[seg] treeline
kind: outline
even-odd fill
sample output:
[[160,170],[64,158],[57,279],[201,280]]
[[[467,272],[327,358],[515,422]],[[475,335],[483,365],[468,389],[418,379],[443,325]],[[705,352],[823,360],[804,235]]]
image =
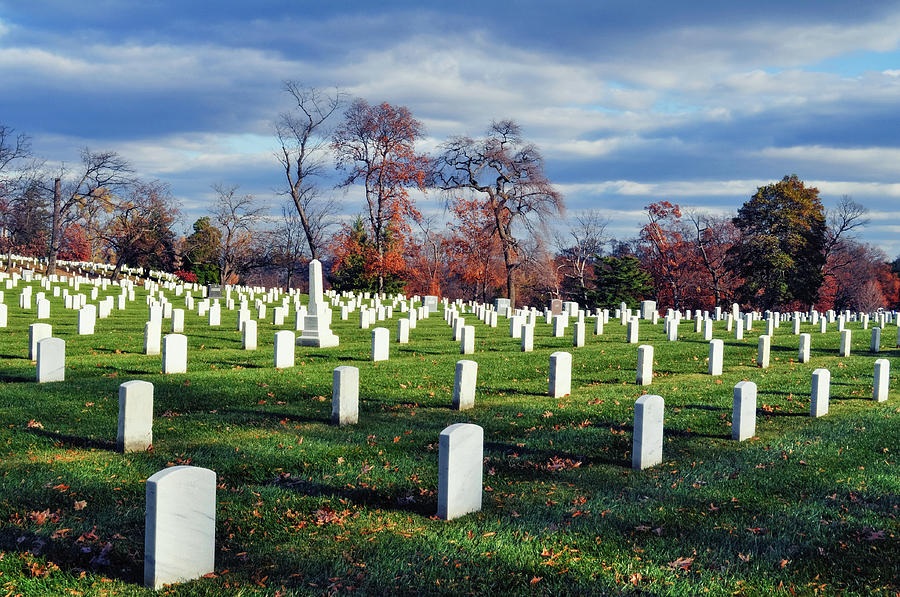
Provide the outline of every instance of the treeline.
[[[898,305],[900,258],[891,264],[881,251],[860,241],[857,234],[867,221],[865,208],[845,196],[832,211],[824,210],[817,191],[793,175],[761,188],[734,214],[713,215],[661,200],[646,207],[647,220],[635,238],[617,239],[607,235],[609,220],[597,209],[565,216],[563,198],[546,176],[542,155],[512,121],[493,122],[482,137],[452,136],[430,154],[418,151],[425,130],[406,107],[348,99],[338,90],[328,92],[287,81],[283,89],[293,108],[274,119],[278,150],[272,179],[280,178],[283,203],[276,217],[265,202],[226,182],[213,185],[215,200],[184,236],[176,232],[184,224],[179,204],[164,181],[137,179],[130,164],[117,153],[82,150],[78,166],[48,167],[32,154],[29,137],[0,124],[0,251],[44,258],[51,272],[57,259],[98,261],[114,264],[113,277],[124,265],[167,270],[189,281],[300,286],[305,280],[305,264],[314,257],[324,262],[333,289],[442,295],[483,300],[505,295],[519,304],[542,304],[553,298],[572,299],[590,308],[654,298],[660,307],[707,308],[736,302],[762,309],[848,308],[865,311]],[[348,220],[339,217],[340,192],[351,187],[364,191],[359,215]],[[422,216],[422,199],[441,208],[442,218]]]

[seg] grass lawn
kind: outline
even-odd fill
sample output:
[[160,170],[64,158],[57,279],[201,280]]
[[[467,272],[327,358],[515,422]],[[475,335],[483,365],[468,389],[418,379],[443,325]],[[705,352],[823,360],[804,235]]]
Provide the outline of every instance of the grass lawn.
[[[161,375],[161,356],[143,356],[144,290],[138,289],[136,302],[98,323],[95,336],[75,336],[76,314],[51,297],[54,335],[66,339],[66,382],[37,385],[28,355],[28,326],[34,319],[16,307],[18,290],[5,290],[10,324],[0,334],[0,595],[150,595],[142,586],[145,482],[151,474],[176,463],[212,468],[218,475],[215,576],[169,588],[172,595],[305,594],[585,594],[726,595],[897,594],[900,589],[900,477],[897,464],[900,434],[900,350],[888,347],[877,356],[892,361],[890,400],[871,401],[874,354],[868,353],[869,333],[853,322],[853,356],[839,359],[836,324],[824,335],[812,327],[812,362],[797,364],[798,339],[787,324],[776,330],[769,370],[754,366],[760,322],[738,342],[719,321],[714,337],[725,339],[725,368],[722,377],[706,376],[708,345],[690,322],[682,323],[679,342],[666,342],[662,325],[641,324],[640,342],[655,345],[655,382],[646,389],[635,385],[637,345],[624,344],[625,329],[612,319],[598,338],[589,319],[586,347],[571,348],[571,326],[564,338],[553,338],[540,317],[532,353],[522,354],[503,317],[495,330],[465,316],[476,328],[476,354],[465,357],[479,362],[476,408],[460,413],[450,409],[458,347],[440,314],[419,322],[407,345],[392,344],[389,362],[369,363],[370,331],[357,329],[358,314],[332,325],[341,345],[332,349],[297,348],[297,366],[277,371],[272,365],[273,332],[293,328],[293,314],[280,329],[260,320],[258,351],[242,351],[235,311],[223,310],[221,327],[211,328],[195,313],[187,313],[188,374]],[[439,432],[457,422],[473,422],[485,428],[484,510],[449,523],[436,518]],[[155,384],[154,449],[125,456],[115,451],[119,384],[136,378]],[[633,403],[644,392],[662,395],[666,402],[664,463],[642,472],[630,470]],[[360,368],[360,423],[354,427],[330,426],[332,368],[351,364]],[[731,440],[732,387],[742,379],[756,382],[759,389],[756,437],[740,444]],[[559,400],[547,397],[549,354],[557,350],[573,351],[573,393]],[[831,413],[819,419],[808,418],[811,372],[820,366],[832,370]],[[896,329],[889,324],[882,344],[893,347]],[[385,323],[395,338],[396,320]]]

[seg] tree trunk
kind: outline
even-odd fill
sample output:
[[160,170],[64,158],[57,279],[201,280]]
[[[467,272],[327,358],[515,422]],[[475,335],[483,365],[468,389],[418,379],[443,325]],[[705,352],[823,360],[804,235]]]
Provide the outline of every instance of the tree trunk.
[[52,223],[50,248],[48,258],[47,276],[56,274],[56,264],[61,242],[61,178],[56,178],[54,182]]

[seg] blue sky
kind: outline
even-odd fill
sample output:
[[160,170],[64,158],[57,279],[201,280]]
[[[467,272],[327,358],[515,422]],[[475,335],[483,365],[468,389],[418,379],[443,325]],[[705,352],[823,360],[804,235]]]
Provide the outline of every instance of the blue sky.
[[[493,119],[513,118],[544,152],[550,177],[564,194],[569,213],[598,208],[612,218],[611,232],[622,239],[636,235],[645,204],[664,199],[702,210],[733,213],[759,186],[793,173],[818,187],[827,207],[846,194],[870,208],[871,222],[862,235],[894,258],[900,249],[900,3],[786,2],[560,2],[390,2],[223,1],[213,4],[163,0],[139,2],[0,1],[0,122],[32,136],[35,151],[53,163],[77,161],[79,147],[119,151],[143,176],[169,181],[186,214],[186,227],[209,208],[213,182],[238,183],[278,212],[282,174],[274,157],[273,121],[289,104],[279,87],[286,78],[321,87],[339,86],[350,95],[408,106],[428,132],[421,149],[432,150],[449,135],[480,135]],[[358,191],[334,191],[347,215],[363,209]],[[433,193],[419,203],[425,212],[442,218],[441,197]]]

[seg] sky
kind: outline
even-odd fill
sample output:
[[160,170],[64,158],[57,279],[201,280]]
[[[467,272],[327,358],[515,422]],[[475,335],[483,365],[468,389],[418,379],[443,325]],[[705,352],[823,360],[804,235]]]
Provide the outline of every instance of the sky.
[[[30,135],[34,151],[52,165],[77,163],[80,148],[117,151],[144,177],[169,182],[185,213],[185,227],[211,209],[214,183],[237,184],[279,213],[284,174],[275,158],[274,121],[291,105],[281,86],[286,79],[321,88],[339,87],[351,97],[406,106],[425,127],[421,151],[434,151],[451,135],[481,136],[493,120],[514,119],[543,153],[549,178],[564,195],[568,216],[595,209],[610,218],[609,233],[622,239],[636,236],[650,202],[667,200],[687,208],[719,214],[733,213],[761,186],[793,173],[817,188],[827,209],[846,194],[869,209],[870,222],[859,236],[895,258],[900,247],[900,2],[562,2],[372,2],[222,1],[211,3],[176,0],[0,1],[0,123]],[[363,211],[359,189],[334,189],[335,178],[323,181],[324,191],[336,198],[345,217]],[[446,218],[439,192],[419,199],[422,211],[442,221]]]

